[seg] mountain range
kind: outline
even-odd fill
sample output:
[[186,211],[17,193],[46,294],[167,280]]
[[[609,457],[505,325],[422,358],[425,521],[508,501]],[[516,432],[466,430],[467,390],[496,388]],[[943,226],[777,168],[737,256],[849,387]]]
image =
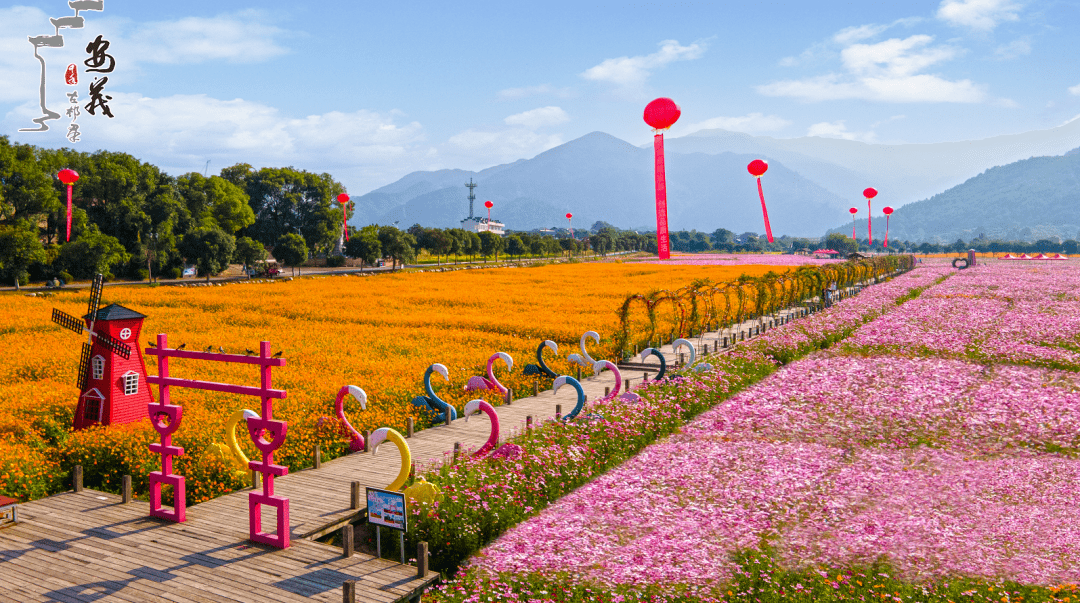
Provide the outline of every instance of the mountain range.
[[[1080,118],[1055,128],[972,141],[929,144],[885,145],[815,137],[781,139],[717,130],[706,130],[665,141],[669,228],[708,231],[721,227],[738,232],[764,232],[763,219],[754,179],[745,168],[755,158],[768,160],[769,170],[761,180],[774,234],[816,237],[845,220],[848,206],[863,207],[862,189],[872,185],[881,192],[873,205],[900,207],[921,199],[929,199],[991,168],[1040,155],[1059,155],[1080,146]],[[492,216],[514,231],[565,225],[565,213],[574,213],[574,224],[586,226],[601,220],[622,228],[655,230],[655,209],[652,148],[636,146],[601,132],[594,132],[532,157],[478,171],[456,170],[413,172],[396,182],[356,198],[355,226],[373,223],[456,228],[469,212],[465,183],[471,179],[478,184],[474,215],[486,216],[483,201],[493,201]],[[982,215],[977,207],[961,219],[968,231],[993,223],[988,220],[967,223],[969,217]],[[914,210],[898,211],[893,222]]]
[[[1040,239],[1080,240],[1080,147],[1059,156],[1034,157],[991,169],[928,199],[909,204],[895,210],[889,220],[889,236],[893,239],[950,243],[958,239],[968,241],[982,236],[992,239],[1034,241]],[[885,231],[885,218],[880,216],[874,218],[873,229],[879,239]],[[859,238],[865,237],[866,222],[864,218],[855,222]],[[848,223],[830,231],[849,234],[852,224]]]

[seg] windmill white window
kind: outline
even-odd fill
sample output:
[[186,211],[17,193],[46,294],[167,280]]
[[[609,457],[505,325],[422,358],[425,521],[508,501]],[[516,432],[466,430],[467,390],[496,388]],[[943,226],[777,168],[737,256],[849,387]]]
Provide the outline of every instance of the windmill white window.
[[124,328],[119,332],[120,339],[125,341],[131,338],[131,328]]
[[91,388],[84,396],[84,418],[86,421],[101,422],[104,397],[96,388]]
[[95,380],[100,380],[104,378],[105,360],[100,354],[92,359],[92,378]]
[[130,371],[123,376],[124,382],[124,391],[125,395],[132,395],[138,393],[139,385],[138,375],[135,371]]

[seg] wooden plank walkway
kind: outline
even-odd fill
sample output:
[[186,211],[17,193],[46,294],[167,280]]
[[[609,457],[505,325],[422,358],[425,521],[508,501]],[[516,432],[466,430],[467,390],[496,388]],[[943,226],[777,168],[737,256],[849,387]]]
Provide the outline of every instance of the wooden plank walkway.
[[[351,484],[385,488],[399,472],[400,458],[395,446],[387,442],[377,454],[359,452],[322,463],[321,468],[296,471],[275,480],[277,494],[290,498],[291,548],[281,550],[248,541],[247,489],[187,508],[187,521],[181,525],[149,517],[149,503],[136,501],[124,505],[120,496],[89,490],[64,493],[19,505],[19,524],[0,530],[0,601],[113,602],[174,601],[178,603],[341,601],[343,582],[355,579],[357,600],[390,603],[415,597],[439,577],[435,572],[420,580],[415,567],[361,554],[343,558],[341,549],[312,540],[364,519],[366,511],[363,497],[359,509],[351,508]],[[418,432],[408,441],[413,459],[422,467],[448,461],[457,441],[466,454],[484,444],[491,430],[486,415],[476,416]],[[554,417],[557,404],[567,413],[576,403],[576,391],[568,386],[555,394],[549,390],[496,407],[504,439],[524,430],[527,415],[538,424]],[[706,342],[713,353],[724,338],[760,325],[760,321],[748,321],[735,328],[705,334],[693,340],[699,347]],[[580,380],[588,400],[604,396],[604,387],[614,387],[613,373],[590,376]],[[622,374],[634,387],[660,368],[654,359],[650,365],[633,359]],[[670,368],[679,357],[668,343],[661,348]],[[803,310],[786,310],[769,320],[790,319]],[[272,517],[264,517],[264,525],[273,525]]]
[[[64,493],[20,505],[20,523],[0,531],[0,601],[54,601],[62,603],[92,601],[173,601],[187,603],[341,601],[344,581],[355,580],[358,600],[389,603],[413,597],[439,577],[436,573],[418,580],[416,567],[359,554],[344,558],[340,548],[308,540],[296,540],[285,551],[248,541],[246,514],[222,516],[200,504],[190,507],[186,523],[177,524],[149,517],[149,503],[135,501],[125,505],[119,496],[90,490]],[[226,498],[246,496],[244,492]]]

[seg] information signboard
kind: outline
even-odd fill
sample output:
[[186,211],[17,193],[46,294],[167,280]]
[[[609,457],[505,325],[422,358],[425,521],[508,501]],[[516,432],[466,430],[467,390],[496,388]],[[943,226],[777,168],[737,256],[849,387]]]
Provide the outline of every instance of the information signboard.
[[366,492],[368,522],[374,525],[405,531],[407,527],[405,497],[403,493],[367,487]]

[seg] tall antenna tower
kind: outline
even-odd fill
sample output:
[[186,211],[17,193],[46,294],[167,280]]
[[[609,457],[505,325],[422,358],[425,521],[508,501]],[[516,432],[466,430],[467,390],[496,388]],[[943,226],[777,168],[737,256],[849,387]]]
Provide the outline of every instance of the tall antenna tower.
[[472,181],[472,178],[470,178],[470,182],[464,185],[470,190],[469,198],[469,215],[468,219],[474,219],[473,206],[474,202],[476,198],[474,190],[478,185]]

